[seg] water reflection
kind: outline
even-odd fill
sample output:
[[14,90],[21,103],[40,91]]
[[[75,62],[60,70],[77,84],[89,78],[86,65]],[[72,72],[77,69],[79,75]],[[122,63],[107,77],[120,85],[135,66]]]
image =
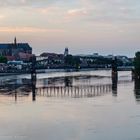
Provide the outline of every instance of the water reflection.
[[[48,85],[44,85],[42,89],[42,87],[37,88],[37,93],[39,96],[56,97],[65,97],[78,98],[89,97],[100,96],[110,92],[111,90],[111,86],[110,82],[109,84],[104,83],[106,84],[92,84],[91,80],[92,81],[96,80],[94,79],[96,78],[89,75],[78,75],[76,76],[67,76],[59,78],[51,78],[48,80],[54,81],[54,84]],[[57,84],[58,80],[61,84]]]
[[73,77],[65,77],[64,79],[65,87],[69,87],[72,86],[73,83],[72,78]]
[[31,93],[31,80],[24,79],[20,79],[20,80],[15,79],[13,80],[9,80],[1,81],[0,88],[0,94],[3,95],[8,95],[6,96],[10,95],[8,96],[12,95],[13,96],[14,94],[16,100],[17,98],[17,94],[21,96],[28,96],[29,94],[30,91]]
[[42,87],[37,88],[37,94],[38,96],[49,97],[66,97],[77,98],[90,97],[101,96],[107,93],[111,92],[111,84],[105,84],[103,85],[87,85],[71,86],[67,87],[63,86],[47,86],[42,88]]
[[[96,77],[88,75],[90,76],[74,76],[68,75],[59,77],[45,78],[38,78],[33,81],[31,79],[19,78],[12,80],[6,79],[0,83],[0,113],[1,111],[0,122],[1,125],[0,130],[0,139],[11,139],[9,140],[20,139],[26,140],[28,139],[33,140],[37,140],[41,137],[42,140],[51,139],[55,140],[60,139],[62,140],[69,139],[86,140],[84,139],[93,140],[103,140],[105,137],[107,140],[111,140],[114,138],[121,140],[138,139],[139,137],[139,131],[140,127],[139,123],[140,117],[140,112],[139,105],[135,104],[135,98],[133,93],[134,85],[131,80],[131,77],[125,76],[120,76],[117,82],[111,79],[111,77],[107,78]],[[139,82],[136,82],[135,88],[138,89],[140,88]],[[112,98],[112,90],[115,95],[118,93],[119,96]],[[136,89],[136,95],[140,95]],[[32,102],[32,98],[35,101],[37,102]],[[14,98],[16,102],[17,101],[15,105]],[[74,99],[79,98],[81,99]]]
[[135,87],[134,92],[135,95],[136,101],[140,101],[140,80],[136,79],[135,80],[134,84],[135,83],[134,89]]
[[32,75],[31,77],[31,81],[32,93],[32,101],[36,101],[36,82],[37,78],[36,80],[36,75]]
[[113,96],[117,96],[117,92],[118,82],[118,78],[112,78],[112,92]]
[[32,101],[36,101],[36,100],[38,96],[47,97],[61,97],[80,98],[93,97],[98,96],[102,96],[108,93],[112,93],[113,96],[117,96],[118,89],[118,84],[123,84],[127,82],[130,82],[130,78],[129,80],[128,77],[121,76],[119,80],[118,79],[104,76],[92,75],[91,76],[89,72],[89,75],[85,74],[81,75],[68,75],[59,77],[41,78],[36,78],[36,75],[31,77],[30,79],[23,78],[21,77],[17,79],[11,79],[0,81],[0,93],[1,95],[14,96],[16,102],[18,97],[26,97],[24,96],[31,97],[28,95],[32,95]]
[[107,93],[110,93],[112,89],[111,88],[112,84],[110,83],[96,84],[92,84],[92,81],[94,81],[99,78],[97,76],[96,78],[94,77],[85,75],[81,76],[70,76],[58,77],[43,79],[36,79],[36,76],[32,76],[31,79],[21,79],[7,80],[3,82],[1,82],[0,89],[0,93],[1,95],[14,96],[16,102],[19,95],[20,97],[25,96],[29,96],[32,92],[32,101],[34,101],[36,100],[36,96],[51,97],[66,97],[77,98],[90,97],[101,96]]

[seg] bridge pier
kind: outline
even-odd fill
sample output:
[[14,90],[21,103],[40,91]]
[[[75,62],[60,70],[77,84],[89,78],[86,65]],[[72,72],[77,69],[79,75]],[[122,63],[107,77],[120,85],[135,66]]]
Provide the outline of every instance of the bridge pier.
[[139,79],[135,79],[134,84],[134,92],[136,100],[136,101],[140,101],[140,80]]
[[117,57],[113,58],[112,63],[112,91],[113,95],[117,95],[117,87],[118,79],[118,75],[117,62],[117,58],[115,58]]
[[112,79],[114,79],[118,80],[118,75],[117,62],[117,58],[115,58],[117,57],[113,58],[112,63]]
[[36,99],[36,56],[32,56],[32,60],[31,69],[31,78],[32,92],[32,100],[35,101]]

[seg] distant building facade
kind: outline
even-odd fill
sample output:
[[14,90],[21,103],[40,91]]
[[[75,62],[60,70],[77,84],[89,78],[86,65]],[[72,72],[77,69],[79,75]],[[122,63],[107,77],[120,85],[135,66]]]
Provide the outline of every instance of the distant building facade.
[[23,57],[26,62],[26,58],[28,60],[32,55],[32,49],[29,45],[28,43],[17,43],[16,38],[14,39],[14,43],[12,43],[0,44],[0,56],[4,56],[8,58],[6,59],[15,60],[22,60]]

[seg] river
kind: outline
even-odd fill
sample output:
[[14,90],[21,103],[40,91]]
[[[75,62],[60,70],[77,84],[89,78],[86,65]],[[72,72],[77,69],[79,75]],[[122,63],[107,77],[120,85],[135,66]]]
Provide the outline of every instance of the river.
[[[1,86],[0,91],[0,140],[70,140],[140,140],[140,94],[139,90],[140,86],[139,82],[136,82],[131,79],[131,72],[127,72],[125,71],[119,72],[118,84],[113,87],[111,77],[111,71],[91,71],[69,72],[59,72],[55,71],[37,75],[37,80],[34,85],[30,81],[30,75],[21,75],[0,77],[0,82]],[[37,93],[33,96],[32,92]]]

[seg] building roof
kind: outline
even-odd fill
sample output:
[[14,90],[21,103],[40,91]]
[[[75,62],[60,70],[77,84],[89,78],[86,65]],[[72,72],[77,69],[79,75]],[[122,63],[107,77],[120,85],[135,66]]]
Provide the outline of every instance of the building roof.
[[[23,49],[28,50],[32,50],[32,49],[29,45],[28,43],[17,43],[17,48],[21,49],[25,50]],[[0,44],[0,49],[9,49],[15,47],[15,45],[11,43],[6,43],[8,44]]]
[[28,50],[32,50],[32,49],[29,45],[28,43],[19,43],[18,42],[17,47],[22,48]]
[[32,54],[24,53],[20,52],[19,55],[20,59],[30,59],[33,55]]
[[6,56],[6,57],[8,61],[12,61],[15,60],[15,56]]
[[0,49],[8,49],[10,46],[10,44],[0,44]]

